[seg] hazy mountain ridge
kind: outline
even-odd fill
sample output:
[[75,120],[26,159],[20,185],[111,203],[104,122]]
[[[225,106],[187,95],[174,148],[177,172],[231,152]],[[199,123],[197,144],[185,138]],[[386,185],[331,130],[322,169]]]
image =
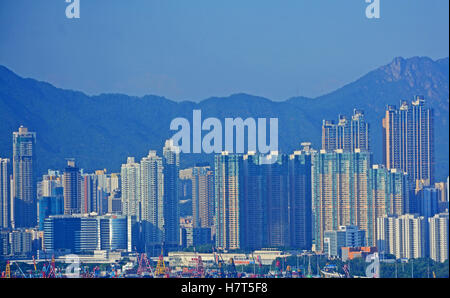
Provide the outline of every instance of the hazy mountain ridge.
[[[442,179],[448,175],[449,89],[449,58],[435,60],[425,57],[415,57],[406,59],[398,57],[389,64],[376,69],[335,91],[314,99],[302,97],[292,98],[283,102],[275,102],[266,98],[243,94],[235,94],[225,98],[211,97],[199,103],[187,101],[177,103],[166,98],[158,96],[133,97],[121,94],[103,94],[96,96],[88,96],[81,92],[59,89],[47,83],[29,79],[23,79],[4,67],[0,66],[0,157],[12,157],[12,133],[21,125],[27,126],[38,134],[37,152],[40,173],[49,168],[62,168],[67,157],[75,157],[81,166],[89,170],[104,168],[117,172],[127,156],[135,156],[138,160],[151,149],[161,150],[164,140],[174,134],[169,129],[171,120],[177,117],[192,119],[192,109],[202,109],[202,118],[215,117],[221,119],[228,117],[279,117],[279,142],[281,151],[288,152],[297,149],[301,141],[312,141],[315,148],[320,148],[321,127],[322,119],[336,119],[339,113],[351,115],[353,108],[364,109],[371,124],[372,146],[377,163],[381,161],[381,121],[386,104],[399,104],[400,100],[411,100],[414,95],[424,95],[435,110],[437,176]],[[192,155],[184,157],[184,164],[189,165],[204,158],[211,161],[211,156]]]

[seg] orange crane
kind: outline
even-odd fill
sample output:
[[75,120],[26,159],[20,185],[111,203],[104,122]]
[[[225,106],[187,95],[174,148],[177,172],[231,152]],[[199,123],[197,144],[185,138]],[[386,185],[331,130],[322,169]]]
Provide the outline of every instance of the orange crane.
[[10,265],[9,261],[7,261],[6,265],[5,278],[11,278]]

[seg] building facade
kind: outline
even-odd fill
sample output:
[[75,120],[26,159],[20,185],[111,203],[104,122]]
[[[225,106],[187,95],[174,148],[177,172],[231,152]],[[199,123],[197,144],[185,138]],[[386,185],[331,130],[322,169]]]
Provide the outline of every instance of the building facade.
[[364,112],[360,110],[354,109],[354,113],[350,119],[343,115],[339,115],[338,123],[333,122],[335,121],[324,120],[322,126],[322,150],[332,151],[334,150],[341,149],[345,151],[353,151],[357,149],[361,151],[370,151],[369,125],[365,120]]
[[428,256],[428,230],[427,219],[421,216],[414,214],[406,214],[399,216],[385,216],[377,219],[377,247],[379,251],[388,254],[394,255],[399,259],[408,259],[423,258]]
[[311,250],[312,246],[312,207],[311,180],[312,156],[314,152],[310,147],[311,143],[303,143],[303,149],[295,152],[289,157],[289,216],[290,238],[290,247],[305,250]]
[[365,247],[366,241],[365,231],[359,229],[355,226],[340,226],[337,230],[331,231],[325,231],[324,236],[324,253],[328,255],[329,258],[336,257],[342,257],[342,253],[341,248],[346,247],[350,247],[354,248],[361,247]]
[[193,226],[200,228],[212,228],[214,225],[214,174],[208,165],[203,167],[196,167],[192,168],[192,200]]
[[136,163],[134,157],[128,157],[126,164],[122,164],[121,169],[121,189],[122,207],[122,211],[123,215],[130,216],[135,216],[138,221],[140,221],[140,207],[141,209],[140,198],[141,185],[140,178],[140,167],[139,163]]
[[6,229],[11,227],[11,194],[10,189],[11,183],[11,179],[10,177],[12,173],[11,170],[11,163],[9,159],[4,159],[0,158],[0,229]]
[[445,262],[449,257],[449,216],[448,212],[444,213],[438,214],[428,219],[429,229],[429,246],[430,250],[429,254],[430,258],[437,262]]
[[146,245],[151,246],[161,246],[164,226],[164,208],[163,210],[164,197],[163,159],[157,155],[155,151],[150,151],[147,157],[144,157],[141,161],[140,165],[141,179],[141,200],[142,210],[141,219],[145,228],[145,234],[144,236]]
[[408,173],[411,182],[415,185],[417,181],[421,181],[427,185],[432,185],[434,182],[434,137],[433,110],[426,106],[424,98],[418,96],[410,103],[402,101],[399,109],[392,105],[387,107],[382,123],[383,127],[383,160],[387,168],[392,169],[398,169]]
[[332,152],[323,150],[313,155],[312,170],[312,189],[314,232],[315,247],[316,251],[323,251],[324,247],[323,244],[325,231],[337,230],[339,226],[354,225],[366,232],[366,236],[368,241],[368,245],[373,245],[372,240],[375,229],[369,206],[371,205],[370,198],[368,178],[368,174],[372,161],[372,154],[369,152],[362,152],[358,150],[354,152],[345,152],[342,150],[336,150]]
[[12,190],[13,204],[12,209],[13,219],[12,226],[16,228],[22,228],[35,227],[37,223],[36,185],[36,154],[35,150],[36,138],[36,133],[28,131],[28,128],[21,126],[17,132],[13,132],[13,185]]
[[81,174],[79,168],[75,165],[75,161],[71,160],[68,160],[67,166],[64,171],[63,177],[64,205],[64,214],[70,215],[71,214],[80,214],[82,210],[81,209],[82,204],[81,197]]
[[215,225],[216,231],[216,248],[223,250],[239,249],[241,246],[241,237],[240,222],[242,214],[241,211],[241,206],[243,202],[243,193],[241,188],[243,175],[243,156],[224,152],[220,155],[215,155],[215,199],[216,221]]
[[163,209],[164,226],[163,231],[164,246],[170,250],[178,248],[179,244],[180,231],[179,224],[179,212],[178,189],[180,158],[180,148],[174,145],[173,140],[170,139],[165,142],[165,146],[163,148],[163,168],[164,186],[163,184],[164,191],[162,207]]

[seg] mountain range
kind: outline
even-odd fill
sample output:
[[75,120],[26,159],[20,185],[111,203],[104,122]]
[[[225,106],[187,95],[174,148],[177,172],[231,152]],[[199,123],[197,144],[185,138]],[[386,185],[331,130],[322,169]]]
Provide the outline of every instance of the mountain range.
[[[337,119],[339,114],[351,115],[354,108],[364,110],[371,127],[371,141],[375,162],[382,162],[382,129],[381,122],[387,104],[399,105],[401,100],[412,100],[415,95],[422,95],[434,109],[435,121],[435,154],[437,179],[442,180],[448,176],[449,160],[449,58],[434,60],[427,57],[415,57],[407,59],[398,57],[391,62],[332,92],[315,98],[296,97],[280,102],[247,94],[235,94],[228,97],[212,97],[197,103],[187,101],[177,102],[158,96],[133,97],[121,94],[103,94],[96,96],[89,96],[81,92],[57,88],[47,83],[20,77],[6,67],[0,66],[0,157],[12,158],[12,134],[21,124],[38,133],[36,147],[39,176],[49,169],[60,169],[64,167],[66,158],[75,158],[80,167],[88,171],[106,168],[110,172],[117,172],[129,156],[134,156],[139,160],[151,149],[161,151],[164,141],[174,134],[170,129],[170,122],[177,117],[192,119],[192,109],[202,110],[202,118],[215,117],[222,119],[229,117],[279,118],[279,147],[282,152],[289,153],[299,148],[301,142],[311,141],[314,148],[320,149],[322,119]],[[182,158],[182,167],[190,166],[201,161],[212,161],[212,155],[186,154]]]

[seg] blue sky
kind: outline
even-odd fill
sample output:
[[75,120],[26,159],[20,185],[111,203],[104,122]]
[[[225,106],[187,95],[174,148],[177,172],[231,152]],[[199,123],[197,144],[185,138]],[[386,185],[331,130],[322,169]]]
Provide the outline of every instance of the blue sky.
[[22,76],[49,82],[58,87],[83,91],[88,94],[121,93],[132,95],[156,94],[175,100],[199,100],[214,96],[223,96],[243,92],[266,97],[275,100],[284,100],[293,96],[317,96],[334,90],[377,67],[388,63],[395,57],[429,56],[434,59],[447,57],[449,52],[449,0],[381,0],[381,17],[378,21],[365,18],[365,0],[125,0],[81,0],[81,19],[69,19],[65,17],[65,0],[0,0],[0,63]]

